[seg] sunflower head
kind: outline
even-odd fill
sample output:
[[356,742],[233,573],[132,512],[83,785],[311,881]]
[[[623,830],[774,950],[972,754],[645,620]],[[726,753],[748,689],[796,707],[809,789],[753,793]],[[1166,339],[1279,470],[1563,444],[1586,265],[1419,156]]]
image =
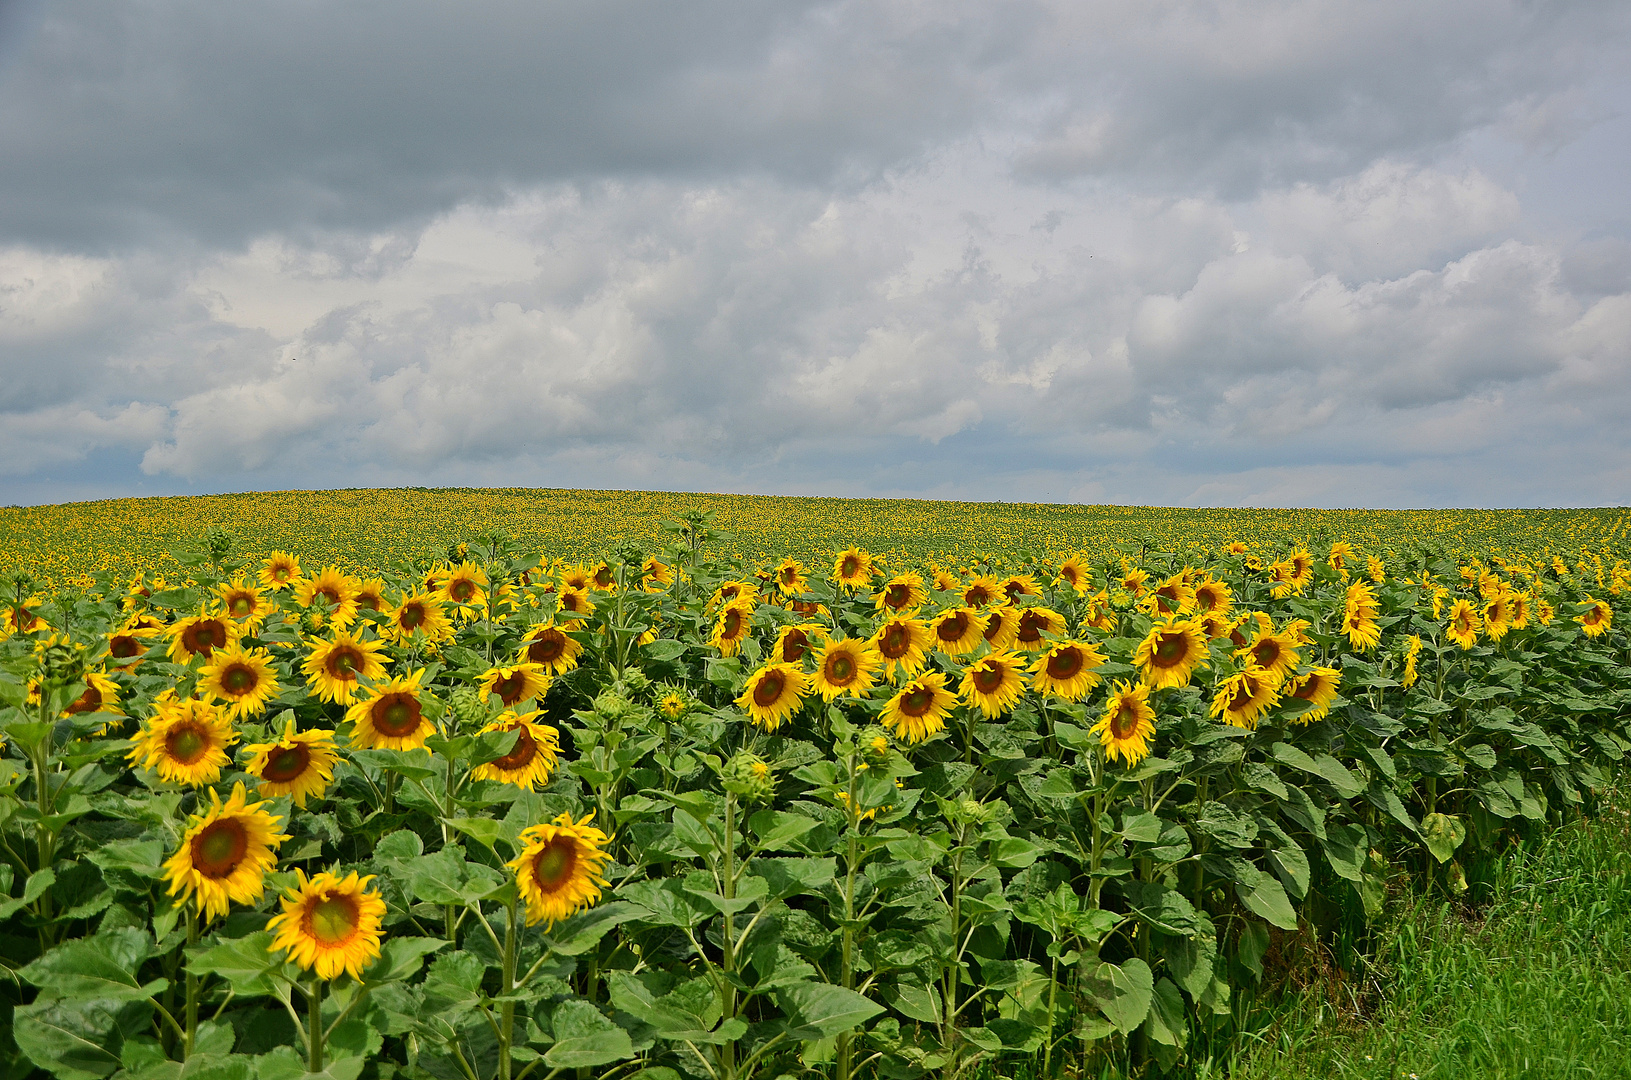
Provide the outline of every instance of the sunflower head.
[[966,668],[959,689],[965,699],[989,718],[994,718],[1010,710],[1023,698],[1025,686],[1023,675],[1025,660],[1011,652],[995,652],[974,661]]
[[959,656],[972,652],[983,641],[986,619],[971,607],[954,607],[935,616],[930,622],[930,629],[936,648],[949,656]]
[[[1291,719],[1296,723],[1309,724],[1325,717],[1337,695],[1342,674],[1334,668],[1319,666],[1289,680],[1285,685],[1286,697],[1288,701],[1295,699],[1311,702],[1312,706]],[[1414,663],[1414,654],[1409,662]]]
[[1073,702],[1082,700],[1101,679],[1094,671],[1107,660],[1095,646],[1075,641],[1066,641],[1054,644],[1039,656],[1030,669],[1033,687],[1041,694],[1054,696]]
[[1583,632],[1589,637],[1598,637],[1607,633],[1612,627],[1612,610],[1606,602],[1587,596],[1584,601],[1588,606],[1585,611],[1575,618],[1581,624]]
[[540,665],[551,674],[558,675],[576,668],[584,646],[551,621],[538,626],[528,633],[523,644],[523,659],[527,662]]
[[884,620],[870,640],[883,664],[886,676],[892,679],[900,675],[912,676],[926,665],[926,651],[931,641],[927,625],[920,620],[908,617],[897,616]]
[[219,781],[222,768],[230,762],[226,750],[240,738],[223,712],[210,702],[197,699],[178,700],[172,697],[157,703],[156,714],[141,728],[127,757],[132,764],[156,772],[164,781],[198,787]]
[[272,551],[264,561],[258,576],[262,584],[271,591],[277,592],[291,586],[303,576],[298,558],[291,554],[280,551]]
[[563,813],[549,823],[532,826],[522,832],[520,839],[525,845],[519,855],[506,865],[515,873],[520,896],[526,905],[527,924],[545,923],[546,928],[597,902],[607,884],[602,874],[603,865],[612,857],[604,849],[611,841],[606,834],[592,825],[592,813],[575,822],[569,814]]
[[316,641],[302,666],[309,684],[322,700],[347,705],[355,701],[364,681],[374,682],[382,678],[389,658],[383,655],[384,643],[364,640],[360,637],[343,631],[336,634],[332,641]]
[[541,697],[547,692],[552,680],[543,665],[530,662],[523,662],[512,666],[491,668],[481,676],[478,682],[478,689],[483,698],[492,695],[497,696],[503,706],[509,707]]
[[875,599],[877,610],[899,613],[915,610],[923,605],[928,598],[921,576],[913,571],[894,576],[879,591]]
[[946,719],[957,702],[957,695],[946,686],[946,676],[939,672],[927,672],[905,684],[884,706],[881,717],[882,723],[893,731],[896,737],[909,744],[920,743],[944,729]]
[[1279,701],[1279,681],[1262,668],[1251,664],[1224,680],[1212,702],[1210,715],[1229,724],[1250,730],[1255,729],[1261,716]]
[[875,567],[871,556],[863,550],[852,546],[839,553],[835,559],[831,579],[843,587],[854,588],[868,584],[875,572]]
[[751,675],[735,703],[749,715],[752,721],[768,731],[774,731],[799,710],[808,691],[806,676],[796,665],[774,661],[764,665]]
[[173,663],[186,664],[199,657],[208,659],[215,650],[226,648],[237,640],[243,629],[239,624],[224,616],[209,614],[202,614],[181,619],[168,628],[167,633],[171,641],[169,655]]
[[376,684],[363,692],[359,700],[348,708],[346,718],[353,726],[350,741],[352,746],[362,749],[408,750],[424,746],[428,738],[436,729],[424,712],[419,689],[425,670],[419,669],[407,676]]
[[259,779],[259,794],[270,797],[287,795],[300,807],[304,809],[307,797],[322,797],[332,779],[334,766],[338,759],[333,732],[316,729],[298,734],[291,718],[282,738],[270,743],[246,745],[243,749],[249,757],[244,770]]
[[297,869],[298,883],[281,897],[282,911],[266,923],[274,935],[270,949],[287,953],[290,961],[328,981],[346,973],[360,980],[364,969],[380,956],[381,926],[387,908],[383,899],[369,888],[373,876],[359,877],[355,871],[343,878],[327,871],[308,879],[303,869]]
[[778,661],[796,664],[802,663],[806,654],[817,647],[817,640],[824,636],[824,628],[818,624],[807,623],[785,626],[779,631],[776,641],[771,650],[772,657]]
[[264,802],[248,803],[243,783],[237,783],[224,805],[213,788],[208,791],[210,806],[190,819],[175,853],[164,863],[164,877],[169,883],[169,896],[181,895],[194,901],[206,918],[225,917],[230,903],[248,904],[259,900],[264,893],[266,873],[277,866],[276,848],[291,837],[278,831],[283,819],[263,811]]
[[555,766],[559,751],[559,733],[556,728],[539,722],[537,712],[518,714],[506,711],[482,728],[482,733],[516,731],[516,741],[507,753],[501,757],[478,766],[471,771],[472,778],[495,780],[531,790],[547,781]]
[[1142,683],[1131,685],[1125,682],[1117,682],[1112,686],[1104,714],[1090,732],[1099,735],[1105,756],[1122,760],[1131,768],[1150,754],[1155,727],[1155,712],[1149,702],[1150,686]]
[[1143,679],[1153,689],[1184,686],[1206,661],[1205,635],[1193,621],[1169,619],[1155,625],[1139,645],[1134,655],[1134,663],[1142,669]]
[[266,649],[246,650],[236,644],[229,649],[217,650],[200,672],[199,692],[211,699],[225,703],[232,719],[259,716],[264,712],[267,702],[282,690],[270,654]]
[[815,671],[812,685],[829,702],[840,696],[864,697],[876,682],[876,673],[881,661],[877,651],[867,642],[851,638],[829,641],[814,655]]
[[1024,652],[1040,652],[1049,647],[1045,635],[1062,635],[1066,632],[1067,624],[1063,616],[1053,610],[1043,607],[1017,609],[1018,613],[1012,646]]
[[751,630],[754,602],[750,599],[738,599],[726,603],[720,610],[709,644],[716,648],[725,656],[735,656],[740,650],[742,642]]
[[454,632],[452,622],[446,617],[439,594],[422,591],[404,597],[400,603],[388,610],[386,619],[382,625],[382,631],[400,644],[409,643],[417,633],[429,641],[443,641],[452,637]]

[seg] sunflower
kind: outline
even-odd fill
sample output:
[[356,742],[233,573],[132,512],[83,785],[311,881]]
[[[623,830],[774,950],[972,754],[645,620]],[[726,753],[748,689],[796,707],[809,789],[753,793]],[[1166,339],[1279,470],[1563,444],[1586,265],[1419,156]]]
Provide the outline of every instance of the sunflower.
[[898,676],[912,677],[926,665],[926,652],[932,641],[927,625],[921,620],[897,615],[881,624],[870,640],[884,664],[886,677],[892,680]]
[[317,575],[300,580],[294,587],[294,598],[301,606],[309,608],[321,601],[319,609],[324,615],[325,623],[340,629],[347,627],[355,620],[359,608],[358,599],[360,583],[334,566],[324,567]]
[[562,568],[560,579],[563,588],[582,591],[586,591],[590,588],[593,572],[583,564],[579,563]]
[[1085,595],[1092,587],[1092,577],[1091,572],[1081,557],[1073,555],[1062,562],[1059,568],[1057,578],[1068,585],[1079,595]]
[[384,592],[385,586],[383,580],[378,578],[370,578],[357,583],[357,591],[356,602],[359,610],[365,610],[377,612],[385,612],[389,609],[384,599]]
[[885,583],[875,597],[875,606],[881,612],[901,613],[914,610],[922,606],[928,598],[920,574],[908,572],[896,576]]
[[751,622],[755,603],[748,598],[729,602],[720,610],[713,632],[707,644],[716,648],[725,656],[735,656],[740,650],[741,644],[751,630]]
[[1355,580],[1348,587],[1346,594],[1342,632],[1348,636],[1351,646],[1358,651],[1368,651],[1380,643],[1381,632],[1375,616],[1380,612],[1375,592],[1364,582]]
[[1587,596],[1583,602],[1589,606],[1586,611],[1576,617],[1575,621],[1579,622],[1587,636],[1595,638],[1608,632],[1612,625],[1612,610],[1606,602]]
[[993,719],[1013,708],[1023,698],[1025,687],[1023,675],[1025,659],[1007,651],[990,654],[971,663],[965,670],[959,689],[963,696],[987,717]]
[[779,662],[769,662],[750,675],[736,702],[747,713],[753,722],[772,732],[799,710],[808,689],[805,675],[796,665]]
[[779,592],[785,596],[797,595],[805,591],[808,581],[808,576],[803,565],[788,555],[782,559],[774,569],[774,581]]
[[1123,566],[1123,573],[1119,584],[1120,588],[1136,597],[1140,597],[1145,592],[1145,584],[1149,576],[1147,572],[1141,569],[1132,568],[1125,560]]
[[1543,625],[1550,625],[1555,616],[1555,610],[1550,602],[1542,595],[1537,592],[1534,601],[1534,613],[1537,620]]
[[343,878],[332,872],[322,872],[308,879],[303,868],[297,868],[298,884],[281,896],[282,911],[267,922],[266,928],[274,933],[269,951],[288,953],[288,959],[321,979],[331,980],[345,973],[360,981],[364,969],[381,956],[381,927],[387,903],[368,887],[374,876],[361,877],[354,871]]
[[1328,565],[1345,579],[1349,576],[1348,567],[1356,560],[1356,554],[1351,544],[1343,540],[1332,543],[1328,558]]
[[647,557],[642,564],[642,589],[647,592],[660,592],[674,582],[674,575],[671,568],[652,555]]
[[537,711],[519,714],[506,710],[481,729],[480,733],[516,731],[517,739],[510,751],[502,757],[475,767],[470,774],[473,779],[487,779],[511,784],[530,791],[547,781],[555,766],[559,751],[559,734],[558,729],[535,720],[540,715]]
[[951,709],[958,703],[954,692],[945,686],[946,676],[938,672],[930,672],[919,676],[904,686],[884,705],[880,721],[892,730],[896,737],[910,744],[920,743],[943,729]]
[[1520,630],[1528,627],[1530,616],[1530,594],[1523,591],[1511,591],[1507,596],[1509,607],[1509,629],[1514,630]]
[[1141,668],[1144,681],[1153,689],[1180,687],[1187,684],[1196,670],[1205,665],[1207,652],[1204,636],[1198,625],[1188,620],[1169,619],[1155,625],[1137,647],[1133,662]]
[[1155,711],[1149,702],[1150,687],[1142,683],[1134,685],[1119,681],[1113,685],[1103,716],[1089,731],[1100,736],[1102,749],[1106,757],[1120,759],[1130,767],[1135,766],[1149,755],[1154,734]]
[[1227,616],[1233,606],[1233,596],[1231,588],[1226,582],[1208,577],[1195,585],[1193,590],[1195,607],[1198,612]]
[[1251,665],[1226,678],[1220,686],[1211,704],[1210,715],[1231,725],[1254,731],[1260,716],[1279,701],[1279,681],[1262,668]]
[[955,607],[935,616],[930,622],[930,630],[937,649],[948,656],[959,656],[973,651],[982,641],[985,621],[979,613],[968,607]]
[[1036,597],[1041,595],[1041,591],[1037,583],[1031,575],[1025,574],[1013,574],[1001,581],[1000,590],[1006,598],[1008,603],[1015,603],[1022,596]]
[[137,616],[108,636],[108,656],[116,670],[128,670],[136,666],[145,656],[153,638],[162,636],[162,626],[147,616]]
[[157,703],[155,715],[142,726],[127,757],[132,764],[155,771],[162,780],[196,787],[216,783],[229,760],[226,749],[239,740],[224,714],[211,702],[195,699],[179,700],[170,698]]
[[362,698],[348,708],[345,718],[354,726],[349,740],[352,746],[363,749],[409,750],[424,746],[427,738],[437,730],[425,715],[420,698],[420,684],[425,672],[421,668],[406,677],[399,677],[366,689]]
[[1261,627],[1254,632],[1250,642],[1238,651],[1247,655],[1247,665],[1263,668],[1273,680],[1282,681],[1294,671],[1302,661],[1295,639],[1287,633],[1275,633]]
[[550,823],[532,826],[522,831],[520,838],[525,846],[517,857],[506,865],[515,872],[518,891],[526,906],[527,925],[545,922],[547,931],[555,923],[597,902],[607,884],[602,875],[602,865],[612,857],[603,848],[611,841],[606,834],[591,824],[593,812],[574,822],[570,814],[564,812]]
[[1300,592],[1295,580],[1295,568],[1289,560],[1277,560],[1268,567],[1270,581],[1274,584],[1270,594],[1277,599],[1283,599],[1289,596],[1294,592]]
[[771,657],[776,661],[800,665],[806,653],[816,647],[814,640],[825,636],[825,628],[818,624],[810,623],[784,626],[779,632],[771,651]]
[[210,660],[200,671],[199,692],[209,698],[227,703],[229,715],[234,721],[263,714],[269,700],[282,690],[272,665],[270,653],[264,649],[247,650],[236,644],[229,649],[215,651]]
[[1246,554],[1249,549],[1247,544],[1241,541],[1232,541],[1224,546],[1222,553],[1229,556],[1240,556]]
[[523,642],[522,655],[527,662],[542,665],[551,675],[558,675],[576,668],[584,646],[551,621],[537,626],[529,632]]
[[1509,587],[1506,582],[1495,573],[1488,571],[1479,571],[1477,580],[1480,596],[1487,600],[1492,598],[1506,591]]
[[1027,652],[1038,652],[1050,647],[1044,635],[1063,636],[1067,631],[1067,622],[1059,613],[1044,607],[1017,609],[1018,616],[1015,626],[1011,647]]
[[731,603],[740,600],[756,601],[759,587],[751,581],[727,580],[720,585],[712,595],[707,606],[710,610],[714,607]]
[[[1325,717],[1337,695],[1341,679],[1340,671],[1330,667],[1316,666],[1303,674],[1293,678],[1285,684],[1286,699],[1300,699],[1312,702],[1313,706],[1292,719],[1294,723],[1309,724]],[[1413,664],[1414,658],[1413,654],[1409,662]]]
[[99,672],[87,672],[84,677],[85,689],[79,697],[67,705],[63,712],[65,716],[102,713],[124,715],[119,708],[119,686],[112,679]]
[[1107,590],[1101,590],[1092,597],[1087,600],[1081,624],[1084,629],[1112,630],[1117,625]]
[[1314,562],[1312,554],[1305,549],[1294,549],[1290,555],[1289,560],[1293,568],[1293,583],[1299,593],[1311,582]]
[[1469,601],[1457,598],[1452,604],[1448,613],[1447,636],[1464,650],[1471,649],[1476,642],[1481,628],[1481,621],[1478,611]]
[[994,577],[983,575],[976,577],[964,587],[962,593],[964,604],[972,608],[983,608],[999,601],[1002,594],[1001,583]]
[[338,759],[332,731],[316,729],[297,734],[292,716],[281,738],[274,742],[245,745],[242,751],[251,756],[243,768],[259,780],[258,794],[268,797],[289,795],[296,805],[304,809],[307,797],[322,797],[333,778],[334,765]]
[[510,707],[522,702],[541,697],[548,691],[552,679],[540,663],[522,662],[512,666],[494,667],[485,672],[478,681],[478,689],[483,700],[489,695],[497,694],[503,706]]
[[253,632],[276,608],[255,584],[240,576],[234,578],[230,584],[220,584],[217,590],[222,610],[226,616],[239,624],[247,632]]
[[1168,578],[1141,598],[1141,606],[1152,615],[1158,617],[1175,616],[1189,612],[1197,606],[1195,591],[1179,574]]
[[210,808],[190,817],[176,852],[164,863],[164,878],[169,882],[168,895],[192,898],[206,918],[225,917],[231,902],[249,904],[258,901],[265,891],[265,875],[276,866],[275,848],[291,836],[277,832],[283,820],[263,810],[264,802],[248,803],[244,784],[238,782],[224,805],[215,790],[209,789]]
[[585,619],[595,611],[595,605],[587,590],[564,586],[557,596],[557,612]]
[[850,547],[840,552],[835,559],[831,579],[842,587],[857,588],[867,584],[877,571],[871,555],[858,547]]
[[1500,641],[1512,627],[1512,609],[1509,592],[1501,591],[1491,597],[1481,611],[1486,635],[1493,641]]
[[1374,584],[1383,584],[1386,580],[1385,565],[1381,559],[1372,555],[1366,558],[1368,576]]
[[1032,687],[1039,693],[1059,697],[1072,702],[1079,701],[1102,680],[1093,670],[1102,665],[1106,659],[1095,646],[1080,642],[1068,641],[1055,644],[1039,657],[1029,669],[1032,675]]
[[480,566],[467,562],[462,562],[449,568],[439,590],[444,600],[459,606],[479,606],[486,600],[486,592],[489,582],[486,572]]
[[422,634],[425,640],[433,642],[451,639],[454,633],[453,625],[444,613],[441,600],[434,592],[421,591],[404,597],[400,603],[388,610],[382,631],[399,645],[411,642],[415,633]]
[[590,572],[589,581],[590,587],[596,591],[609,592],[617,592],[618,585],[615,572],[608,562],[602,561]]
[[184,618],[171,625],[166,632],[170,639],[169,656],[174,663],[186,665],[196,657],[209,658],[214,650],[225,648],[235,643],[243,629],[234,621],[213,615],[199,615]]
[[1414,685],[1418,679],[1417,663],[1422,647],[1422,638],[1418,635],[1410,635],[1404,666],[1400,679],[1401,686],[1407,689]]
[[932,578],[933,589],[940,592],[947,592],[959,589],[961,583],[955,575],[946,570],[937,568],[933,571]]
[[384,676],[384,664],[390,660],[383,656],[383,643],[364,640],[342,631],[331,641],[319,641],[312,643],[311,651],[302,666],[308,681],[322,700],[347,705],[355,701],[360,680],[375,681]]
[[873,646],[867,642],[850,638],[828,642],[816,652],[813,688],[821,694],[824,700],[831,701],[842,695],[862,697],[873,687],[881,660]]
[[1200,612],[1193,618],[1209,641],[1227,637],[1234,637],[1238,623],[1224,615],[1213,612]]
[[271,591],[277,592],[292,585],[302,577],[302,572],[297,556],[280,551],[272,551],[264,561],[258,576],[261,583]]
[[1010,605],[1001,605],[988,608],[984,614],[985,624],[981,635],[991,650],[997,652],[1007,651],[1012,648],[1019,633],[1021,618],[1024,610]]

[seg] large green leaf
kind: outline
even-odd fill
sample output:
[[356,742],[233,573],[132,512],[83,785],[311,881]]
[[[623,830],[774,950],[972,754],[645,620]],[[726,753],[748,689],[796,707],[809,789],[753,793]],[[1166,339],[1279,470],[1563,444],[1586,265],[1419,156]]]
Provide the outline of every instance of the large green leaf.
[[1261,874],[1255,884],[1236,882],[1236,893],[1246,907],[1272,924],[1285,930],[1295,930],[1298,926],[1297,916],[1279,880],[1267,874]]
[[1466,837],[1466,827],[1459,817],[1435,813],[1424,816],[1422,820],[1421,834],[1425,845],[1436,860],[1441,864],[1450,860]]
[[1131,958],[1119,966],[1106,962],[1099,963],[1083,981],[1084,990],[1114,1028],[1124,1033],[1130,1033],[1143,1023],[1149,1012],[1153,991],[1153,974],[1143,959]]
[[111,1002],[144,999],[161,992],[169,985],[166,979],[156,979],[142,986],[137,974],[142,962],[152,955],[153,941],[146,929],[125,928],[108,931],[89,937],[65,942],[21,969],[22,977],[41,989],[41,997],[99,999]]
[[556,1007],[552,1016],[554,1042],[544,1054],[544,1063],[552,1069],[590,1068],[629,1058],[635,1053],[627,1032],[607,1018],[591,1003],[578,999],[565,1001]]
[[782,1008],[787,1016],[792,1037],[802,1040],[826,1038],[855,1028],[883,1011],[883,1007],[861,994],[835,985],[811,982],[781,989],[776,993]]
[[18,1046],[35,1064],[63,1080],[101,1080],[121,1067],[122,1051],[127,1039],[150,1028],[154,1007],[150,1001],[112,1001],[53,998],[18,1007],[13,1014],[13,1036]]
[[281,955],[270,952],[273,934],[259,930],[242,938],[228,940],[211,947],[189,951],[188,969],[199,975],[213,974],[225,979],[238,997],[275,995],[279,985],[276,977],[284,965]]
[[445,947],[450,943],[443,939],[422,937],[389,937],[384,943],[380,957],[364,973],[364,980],[372,985],[376,985],[410,978],[418,973],[423,964],[424,957]]

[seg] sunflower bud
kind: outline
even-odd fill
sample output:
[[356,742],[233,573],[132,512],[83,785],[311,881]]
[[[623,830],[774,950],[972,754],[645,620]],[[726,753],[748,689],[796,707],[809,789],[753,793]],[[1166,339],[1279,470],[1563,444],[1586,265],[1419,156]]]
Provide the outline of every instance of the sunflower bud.
[[462,725],[484,722],[487,716],[487,708],[479,691],[472,687],[459,687],[449,696],[449,709]]
[[1109,602],[1112,609],[1119,612],[1131,611],[1135,603],[1133,596],[1127,590],[1118,588],[1110,593]]
[[593,711],[606,721],[613,722],[625,719],[635,715],[640,711],[638,706],[616,691],[609,688],[594,699]]
[[630,692],[637,694],[643,693],[650,689],[653,681],[643,672],[632,667],[624,672],[623,679],[624,684]]
[[774,796],[775,778],[770,766],[760,757],[744,750],[736,755],[727,762],[721,773],[722,784],[726,790],[749,802],[767,802]]
[[85,669],[84,656],[79,648],[66,641],[53,641],[42,649],[39,655],[41,679],[46,686],[59,687],[80,681]]

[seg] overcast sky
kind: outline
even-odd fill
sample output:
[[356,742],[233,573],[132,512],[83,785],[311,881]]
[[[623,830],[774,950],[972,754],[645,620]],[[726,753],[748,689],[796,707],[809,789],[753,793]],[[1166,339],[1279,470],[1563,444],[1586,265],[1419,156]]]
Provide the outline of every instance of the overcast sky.
[[589,487],[1199,505],[1423,506],[1624,504],[1631,493],[1631,3],[1485,0],[666,2],[231,0],[0,1],[0,504],[103,496],[399,484]]

